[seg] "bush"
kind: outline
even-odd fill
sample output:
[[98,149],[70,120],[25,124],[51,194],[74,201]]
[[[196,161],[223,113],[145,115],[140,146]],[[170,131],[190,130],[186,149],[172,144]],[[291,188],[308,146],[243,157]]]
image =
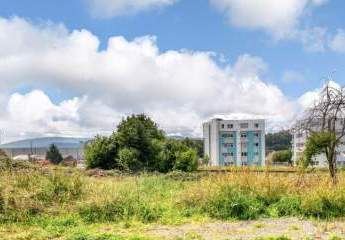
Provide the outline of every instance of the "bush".
[[138,170],[142,168],[141,162],[138,160],[138,156],[139,154],[137,150],[132,148],[124,148],[119,151],[119,152],[117,160],[117,163],[121,170],[129,170],[134,171]]
[[277,151],[272,153],[271,155],[271,159],[272,163],[287,163],[292,164],[292,152],[289,150],[280,150],[282,151]]
[[196,151],[192,149],[188,149],[187,151],[177,153],[176,161],[174,167],[175,170],[178,170],[187,172],[191,172],[197,170],[198,166],[198,162],[197,155]]
[[96,136],[93,140],[88,143],[85,148],[85,154],[86,164],[87,168],[99,168],[108,170],[117,167],[116,157],[118,152],[118,143],[117,138],[113,136],[109,138],[108,137]]
[[258,218],[261,214],[265,212],[265,207],[263,202],[258,199],[255,195],[247,191],[239,189],[236,189],[230,186],[225,186],[220,189],[205,205],[204,210],[212,217],[225,220],[232,219],[246,220]]

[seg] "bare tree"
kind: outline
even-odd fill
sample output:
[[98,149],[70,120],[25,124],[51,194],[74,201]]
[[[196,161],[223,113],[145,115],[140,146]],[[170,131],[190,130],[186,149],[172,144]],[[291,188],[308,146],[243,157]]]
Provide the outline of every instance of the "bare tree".
[[344,119],[345,115],[345,87],[335,87],[327,83],[323,90],[322,90],[318,99],[312,107],[306,111],[306,114],[304,119],[298,122],[295,129],[299,131],[305,131],[308,135],[310,139],[313,136],[324,134],[324,136],[330,136],[325,138],[320,137],[317,139],[323,139],[321,144],[316,144],[316,148],[320,148],[315,152],[319,152],[325,153],[328,164],[329,172],[333,182],[335,185],[337,182],[337,163],[336,159],[337,151],[337,147],[345,135],[345,123]]

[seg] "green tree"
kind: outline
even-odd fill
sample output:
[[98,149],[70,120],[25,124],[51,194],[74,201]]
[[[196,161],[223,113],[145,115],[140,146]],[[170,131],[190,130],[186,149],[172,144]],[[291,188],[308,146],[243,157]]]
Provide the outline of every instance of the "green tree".
[[289,163],[287,164],[292,165],[292,151],[290,150],[280,150],[282,151],[277,151],[272,153],[271,158],[272,163]]
[[58,148],[55,144],[51,144],[47,152],[46,153],[46,159],[50,161],[53,164],[58,164],[62,162],[63,160],[63,158]]
[[270,133],[266,134],[265,143],[266,141],[266,148],[268,152],[273,151],[287,150],[291,149],[291,145],[292,137],[291,133],[287,130],[283,130],[275,133]]
[[116,136],[114,133],[111,137],[97,136],[92,140],[86,144],[85,150],[85,154],[86,164],[88,168],[115,169],[118,165],[116,159],[118,153],[119,147],[118,141]]
[[124,148],[120,150],[118,155],[117,162],[120,169],[121,170],[132,171],[136,171],[141,169],[142,168],[142,164],[138,159],[138,155],[139,155],[137,150],[132,148]]
[[307,140],[305,147],[304,153],[304,157],[302,163],[304,167],[306,167],[310,165],[314,156],[321,154],[326,154],[326,156],[330,154],[332,151],[329,146],[336,146],[338,145],[337,141],[339,141],[334,133],[328,132],[315,132],[311,134],[311,135]]
[[132,115],[123,120],[117,127],[117,134],[119,141],[120,148],[126,148],[135,149],[138,155],[137,158],[143,168],[147,170],[154,170],[156,164],[155,161],[159,152],[156,151],[155,140],[164,140],[164,135],[163,131],[159,130],[156,123],[155,123],[148,117],[144,114],[140,114],[138,115]]
[[174,169],[177,170],[188,172],[196,171],[198,167],[198,160],[196,151],[193,149],[187,149],[189,150],[177,153],[177,156],[175,164]]

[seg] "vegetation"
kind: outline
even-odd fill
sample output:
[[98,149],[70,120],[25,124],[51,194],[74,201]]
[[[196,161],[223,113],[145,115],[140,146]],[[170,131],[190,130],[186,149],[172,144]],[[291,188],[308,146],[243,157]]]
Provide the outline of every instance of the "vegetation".
[[153,122],[150,118],[143,114],[129,116],[118,125],[117,130],[109,137],[104,137],[98,136],[94,139],[86,146],[85,155],[86,161],[88,168],[114,169],[130,171],[136,172],[141,171],[153,171],[166,172],[174,170],[189,171],[194,171],[197,169],[198,159],[197,150],[200,154],[200,143],[189,139],[179,140],[170,139],[166,138],[162,130],[158,129],[157,124]]
[[290,134],[289,130],[285,130],[274,133],[270,133],[266,134],[266,148],[267,152],[277,151],[286,150],[290,150],[291,148],[292,135]]
[[52,163],[52,164],[56,164],[56,165],[62,162],[63,160],[63,158],[58,148],[55,144],[51,144],[46,154],[46,159]]
[[286,163],[292,166],[292,151],[290,150],[279,150],[281,151],[276,151],[272,153],[271,152],[270,161],[273,163]]
[[305,152],[305,157],[304,162],[307,166],[313,156],[317,154],[325,154],[328,164],[328,169],[334,185],[338,183],[337,176],[337,148],[342,138],[345,137],[345,123],[344,119],[345,109],[345,87],[334,87],[327,84],[320,94],[317,102],[308,110],[304,119],[297,123],[295,130],[298,132],[306,132],[310,134],[310,137],[307,144],[308,146]]

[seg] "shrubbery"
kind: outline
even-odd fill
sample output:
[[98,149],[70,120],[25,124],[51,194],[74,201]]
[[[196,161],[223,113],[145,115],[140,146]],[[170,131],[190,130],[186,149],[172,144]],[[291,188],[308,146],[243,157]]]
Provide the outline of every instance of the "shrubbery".
[[143,114],[130,116],[125,119],[118,125],[117,130],[109,137],[104,137],[98,136],[89,142],[86,147],[85,154],[87,168],[115,169],[131,171],[151,171],[168,172],[172,170],[193,171],[197,169],[198,161],[197,151],[201,151],[198,148],[199,144],[188,139],[182,141],[166,138],[162,130],[159,130],[156,124],[148,117]]

